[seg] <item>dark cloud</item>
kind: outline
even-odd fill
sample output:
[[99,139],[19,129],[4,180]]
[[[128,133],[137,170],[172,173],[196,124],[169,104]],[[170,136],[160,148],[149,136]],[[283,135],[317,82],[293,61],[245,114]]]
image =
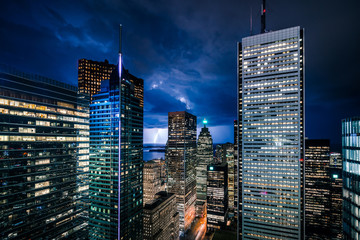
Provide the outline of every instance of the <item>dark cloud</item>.
[[[4,2],[0,11],[0,62],[9,64],[23,71],[40,74],[66,82],[76,84],[77,78],[77,59],[86,58],[100,61],[107,59],[113,63],[117,63],[118,40],[118,26],[121,22],[124,27],[123,49],[125,66],[135,75],[145,79],[145,128],[167,128],[167,111],[187,110],[201,118],[206,117],[214,127],[218,126],[218,136],[226,128],[229,133],[236,115],[236,42],[249,35],[250,29],[250,11],[253,17],[253,33],[259,33],[260,1],[237,1],[233,0],[215,1],[202,0],[198,1],[186,1],[164,0],[149,1],[143,0],[121,1],[110,0],[104,1],[33,1],[18,0]],[[340,123],[342,118],[360,114],[360,100],[358,91],[360,84],[358,77],[360,30],[357,26],[360,1],[294,1],[272,0],[267,2],[267,27],[270,31],[299,25],[305,28],[306,58],[306,135],[312,138],[330,138],[333,143],[340,144]],[[230,135],[227,141],[233,141]]]

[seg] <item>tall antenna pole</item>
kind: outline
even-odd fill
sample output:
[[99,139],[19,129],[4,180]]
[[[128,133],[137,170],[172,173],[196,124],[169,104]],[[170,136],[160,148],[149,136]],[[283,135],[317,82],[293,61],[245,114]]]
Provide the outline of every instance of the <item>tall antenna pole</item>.
[[251,37],[253,33],[253,29],[252,14],[252,8],[251,6],[250,13],[250,35]]
[[[122,70],[122,24],[120,24],[119,29],[119,61],[118,65],[119,83],[119,119],[118,140],[118,220],[118,235],[117,239],[120,239],[121,233],[120,229],[121,223],[120,218],[121,220],[120,212],[121,214],[121,195],[120,197],[121,191],[121,90]],[[111,118],[112,120],[112,115]]]
[[119,27],[119,54],[123,53],[122,52],[122,24],[120,24]]
[[261,33],[265,33],[266,29],[265,19],[266,9],[266,0],[263,0],[262,6],[261,9]]

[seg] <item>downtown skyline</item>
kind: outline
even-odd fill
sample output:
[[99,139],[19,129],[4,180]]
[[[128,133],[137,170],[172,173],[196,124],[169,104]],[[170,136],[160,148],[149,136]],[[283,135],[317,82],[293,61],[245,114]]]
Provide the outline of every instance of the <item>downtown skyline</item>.
[[[258,34],[260,27],[259,1],[227,1],[220,3],[167,2],[157,1],[151,4],[143,1],[119,2],[110,1],[103,3],[88,1],[69,2],[41,1],[34,3],[23,1],[6,2],[1,11],[0,23],[2,27],[1,50],[0,62],[8,64],[22,71],[35,73],[75,85],[77,81],[77,60],[83,58],[99,61],[107,59],[113,64],[117,64],[117,28],[119,23],[124,24],[124,66],[136,75],[144,79],[144,121],[144,143],[154,141],[157,132],[161,132],[158,138],[166,142],[167,112],[186,110],[202,119],[206,117],[215,143],[233,141],[233,121],[236,117],[236,42],[250,35],[250,10],[252,6],[253,26],[253,34]],[[358,115],[359,98],[356,90],[359,84],[354,81],[358,60],[354,58],[360,50],[357,44],[360,36],[359,32],[351,23],[357,22],[356,14],[360,4],[354,1],[342,4],[322,1],[314,3],[290,3],[286,1],[269,1],[267,8],[267,29],[273,31],[297,25],[305,28],[307,41],[306,52],[306,136],[310,138],[329,138],[332,145],[341,143],[341,119]]]

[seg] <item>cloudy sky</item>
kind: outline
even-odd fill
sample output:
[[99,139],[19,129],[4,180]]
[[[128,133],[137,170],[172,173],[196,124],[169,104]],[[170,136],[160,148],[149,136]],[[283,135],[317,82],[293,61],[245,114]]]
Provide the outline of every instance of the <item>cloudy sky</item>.
[[[15,0],[2,2],[0,12],[0,63],[5,63],[25,72],[35,73],[68,83],[77,84],[77,59],[84,58],[101,61],[107,59],[112,63],[117,64],[118,28],[119,23],[123,23],[123,41],[124,65],[133,74],[145,80],[145,131],[144,142],[166,142],[167,114],[170,111],[186,110],[198,116],[199,128],[202,118],[207,118],[215,143],[233,141],[233,122],[236,117],[236,43],[250,34],[250,15],[253,16],[253,33],[258,33],[260,29],[260,0],[181,0],[175,1],[170,0],[72,1],[58,1],[52,0],[40,1]],[[306,60],[306,135],[310,138],[330,138],[334,146],[341,143],[341,119],[360,115],[360,81],[359,77],[360,55],[359,1],[306,1],[267,0],[267,30],[276,30],[299,25],[305,28]]]

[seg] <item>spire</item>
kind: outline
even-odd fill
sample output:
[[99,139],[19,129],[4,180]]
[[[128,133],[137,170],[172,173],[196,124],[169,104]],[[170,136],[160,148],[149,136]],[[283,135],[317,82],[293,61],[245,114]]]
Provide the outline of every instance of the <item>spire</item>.
[[204,126],[204,128],[206,128],[206,124],[209,122],[204,118],[203,122]]
[[266,9],[266,0],[263,0],[263,1],[261,9],[261,33],[265,33],[266,29],[265,19]]
[[120,24],[119,27],[119,54],[122,54],[122,24]]

